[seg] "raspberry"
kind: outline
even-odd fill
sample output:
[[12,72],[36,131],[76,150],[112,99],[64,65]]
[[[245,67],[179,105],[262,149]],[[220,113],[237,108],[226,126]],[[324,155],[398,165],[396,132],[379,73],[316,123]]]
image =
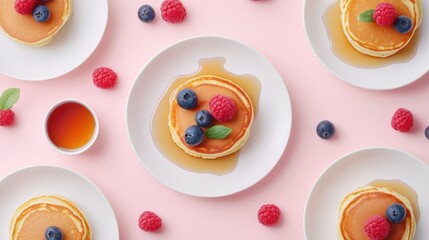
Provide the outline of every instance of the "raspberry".
[[412,128],[413,124],[413,117],[412,113],[408,110],[403,108],[399,108],[394,114],[391,120],[391,126],[396,130],[402,132],[406,132],[410,130]]
[[209,104],[210,112],[215,119],[221,122],[227,121],[232,119],[234,116],[236,112],[237,108],[235,102],[230,98],[226,96],[220,95],[216,95],[216,96],[212,98],[209,102]]
[[24,15],[31,15],[34,8],[38,3],[38,0],[15,0],[15,4],[14,4],[16,12],[17,12]]
[[373,19],[376,23],[377,25],[382,26],[389,26],[393,24],[396,18],[396,10],[392,4],[388,3],[379,3],[374,10],[373,15]]
[[164,0],[161,5],[161,15],[163,19],[167,22],[172,23],[177,23],[183,21],[186,15],[186,10],[180,0]]
[[105,67],[101,67],[94,70],[92,75],[94,84],[98,87],[104,89],[112,88],[115,86],[117,79],[117,75],[112,69]]
[[276,205],[272,204],[264,204],[266,205],[262,205],[258,212],[258,219],[260,223],[266,226],[270,226],[278,222],[279,218],[280,218],[281,210]]
[[381,240],[386,239],[390,231],[390,227],[389,223],[386,218],[383,217],[379,215],[375,215],[371,217],[370,217],[365,224],[364,229],[365,232],[368,237],[372,240]]
[[14,121],[15,114],[14,113],[11,109],[6,109],[8,110],[0,110],[0,126],[7,126],[11,125]]
[[156,230],[160,228],[162,224],[162,221],[160,217],[153,212],[149,211],[144,211],[139,217],[138,223],[140,228],[145,231],[151,232]]

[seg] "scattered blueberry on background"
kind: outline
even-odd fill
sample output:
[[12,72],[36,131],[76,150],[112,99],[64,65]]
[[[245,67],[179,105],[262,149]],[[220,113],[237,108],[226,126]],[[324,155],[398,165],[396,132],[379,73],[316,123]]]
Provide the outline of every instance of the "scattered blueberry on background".
[[323,139],[327,139],[331,138],[334,134],[335,132],[335,128],[334,124],[327,120],[323,120],[317,125],[316,130],[318,136]]
[[153,21],[155,17],[155,12],[153,8],[149,5],[145,4],[146,5],[142,5],[138,10],[138,15],[139,19],[143,22],[148,23]]

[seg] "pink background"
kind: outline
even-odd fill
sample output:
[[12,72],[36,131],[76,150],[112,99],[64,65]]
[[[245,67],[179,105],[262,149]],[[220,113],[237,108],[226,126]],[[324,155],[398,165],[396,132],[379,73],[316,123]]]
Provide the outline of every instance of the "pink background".
[[[331,163],[344,154],[364,147],[385,146],[407,151],[429,163],[429,142],[424,135],[424,129],[429,123],[429,113],[426,99],[429,92],[428,73],[413,84],[396,90],[374,91],[357,88],[338,79],[325,69],[313,53],[305,36],[302,12],[304,1],[267,0],[258,2],[247,0],[201,0],[197,1],[183,0],[188,14],[184,22],[177,24],[168,24],[161,19],[159,8],[161,0],[134,1],[110,1],[108,26],[100,45],[89,59],[72,72],[52,80],[37,82],[22,81],[0,75],[0,91],[12,87],[21,87],[21,98],[13,108],[16,114],[16,120],[13,126],[0,128],[1,163],[0,178],[19,168],[37,164],[51,164],[67,167],[82,173],[94,182],[105,194],[116,213],[121,239],[304,239],[303,218],[305,202],[312,186],[322,171]],[[267,57],[281,74],[291,97],[293,113],[293,125],[289,142],[279,163],[268,176],[251,188],[231,196],[211,199],[192,197],[179,193],[164,186],[148,173],[132,150],[125,123],[125,109],[128,93],[136,76],[147,61],[161,50],[177,41],[199,35],[217,35],[235,39],[249,45]],[[94,108],[100,120],[100,134],[94,146],[85,153],[75,156],[62,155],[49,146],[43,132],[44,117],[49,107],[59,100],[70,97],[81,99]],[[115,89],[108,90],[97,89],[92,83],[91,71],[99,66],[109,66],[117,72],[120,79]],[[390,118],[398,107],[405,107],[413,112],[416,124],[410,133],[400,133],[390,128]],[[282,209],[282,219],[275,227],[265,227],[259,223],[256,216],[260,205],[273,202]],[[142,232],[137,225],[139,214],[145,210],[155,211],[163,220],[162,230],[155,233]],[[332,120],[337,130],[335,137],[327,141],[321,139],[316,135],[315,128],[318,122],[325,119]],[[137,10],[141,4],[150,4],[155,8],[157,16],[151,24],[141,23],[137,17]]]

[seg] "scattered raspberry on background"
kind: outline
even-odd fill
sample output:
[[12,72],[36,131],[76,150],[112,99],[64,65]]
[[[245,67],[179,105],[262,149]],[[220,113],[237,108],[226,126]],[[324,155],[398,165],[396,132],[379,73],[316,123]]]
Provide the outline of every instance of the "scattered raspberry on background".
[[368,237],[372,240],[381,240],[386,239],[390,231],[390,227],[389,223],[387,219],[379,215],[374,215],[368,219],[364,227],[365,232]]
[[94,84],[98,87],[104,89],[113,88],[115,85],[117,81],[117,75],[112,69],[105,67],[101,67],[94,70],[92,75]]
[[153,212],[149,211],[144,211],[139,217],[138,223],[140,228],[145,231],[150,232],[154,231],[160,228],[162,224],[162,221],[160,217]]
[[226,96],[220,95],[216,95],[216,96],[212,98],[209,102],[210,113],[211,113],[214,118],[220,122],[224,122],[232,119],[234,116],[236,112],[237,108],[235,102],[230,98]]
[[281,213],[281,210],[274,204],[264,204],[266,205],[262,205],[258,212],[258,219],[260,223],[266,226],[270,226],[275,224],[279,221]]
[[177,23],[183,21],[186,15],[186,10],[181,1],[179,0],[164,0],[161,5],[161,15],[163,20],[170,23]]
[[399,108],[394,114],[391,120],[391,126],[396,130],[402,132],[406,132],[410,130],[412,128],[413,124],[413,117],[412,113],[408,110],[404,108]]
[[396,10],[392,4],[388,3],[379,3],[374,10],[373,15],[373,19],[377,25],[382,26],[389,26],[393,24],[396,18]]
[[14,113],[11,109],[8,109],[4,110],[0,110],[0,126],[10,126],[14,121],[15,114]]
[[24,15],[31,15],[34,8],[38,3],[38,0],[15,0],[15,2],[14,4],[16,12],[17,12]]

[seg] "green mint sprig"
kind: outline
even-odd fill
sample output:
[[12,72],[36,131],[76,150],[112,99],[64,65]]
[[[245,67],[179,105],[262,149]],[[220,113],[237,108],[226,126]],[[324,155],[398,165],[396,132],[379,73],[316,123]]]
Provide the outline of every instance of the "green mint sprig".
[[20,96],[20,89],[18,88],[10,88],[5,90],[4,90],[1,96],[0,97],[0,110],[6,110],[11,108],[18,100]]
[[231,133],[232,129],[224,126],[222,125],[216,125],[206,129],[205,133],[206,137],[213,139],[224,139]]
[[374,9],[369,9],[363,12],[358,16],[358,20],[362,22],[371,22],[375,21],[373,19],[373,15]]

